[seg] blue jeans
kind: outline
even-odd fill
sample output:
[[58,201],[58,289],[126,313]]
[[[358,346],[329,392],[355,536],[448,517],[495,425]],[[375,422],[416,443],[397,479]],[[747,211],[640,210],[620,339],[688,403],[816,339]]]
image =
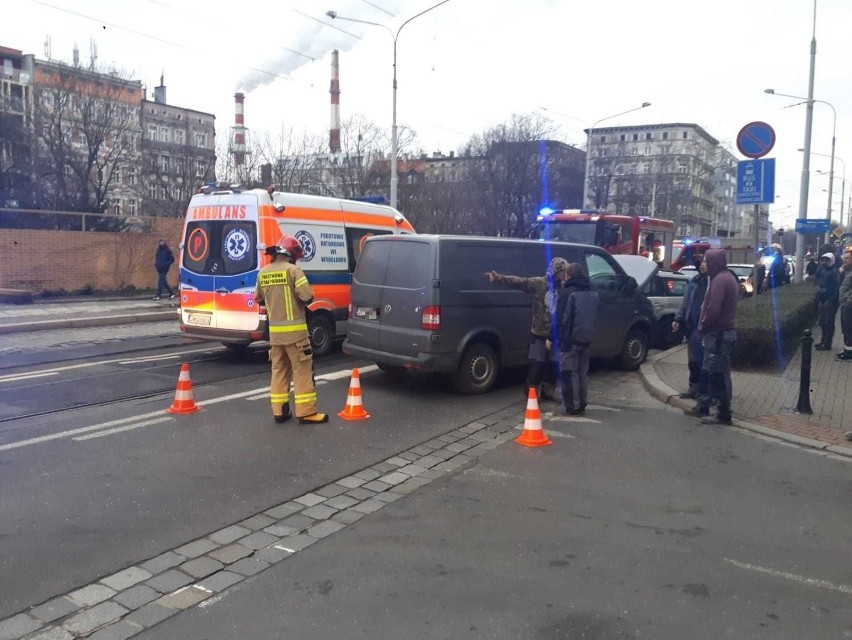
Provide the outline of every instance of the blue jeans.
[[167,281],[168,272],[158,272],[157,297],[161,296],[164,290],[167,291],[170,296],[175,294],[174,293]]

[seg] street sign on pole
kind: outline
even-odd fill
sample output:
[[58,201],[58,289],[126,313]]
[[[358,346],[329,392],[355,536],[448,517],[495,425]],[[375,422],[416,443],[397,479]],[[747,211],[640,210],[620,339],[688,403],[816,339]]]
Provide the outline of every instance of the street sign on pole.
[[775,175],[775,158],[771,159],[759,159],[739,161],[737,167],[737,181],[736,204],[766,204],[773,203],[775,199],[774,189]]
[[772,127],[764,122],[757,121],[748,124],[743,127],[738,134],[737,139],[737,146],[740,152],[746,157],[755,159],[763,157],[771,151],[776,141],[776,136]]
[[795,231],[802,234],[824,234],[828,232],[830,227],[830,221],[825,219],[800,219],[802,218],[796,220]]

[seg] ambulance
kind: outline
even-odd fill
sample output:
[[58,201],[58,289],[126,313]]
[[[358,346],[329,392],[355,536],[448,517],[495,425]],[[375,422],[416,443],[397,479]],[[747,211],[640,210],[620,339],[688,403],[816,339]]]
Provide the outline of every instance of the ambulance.
[[192,198],[187,209],[180,250],[179,282],[180,304],[180,329],[187,336],[220,342],[235,352],[244,351],[250,344],[268,340],[266,312],[253,301],[258,272],[271,259],[263,252],[284,234],[296,237],[304,247],[304,256],[297,263],[305,272],[315,294],[308,313],[308,328],[315,355],[323,355],[332,348],[335,338],[345,335],[352,273],[367,238],[379,235],[415,233],[414,228],[400,212],[388,206],[352,200],[279,192],[271,189],[244,190],[219,184],[207,186]]

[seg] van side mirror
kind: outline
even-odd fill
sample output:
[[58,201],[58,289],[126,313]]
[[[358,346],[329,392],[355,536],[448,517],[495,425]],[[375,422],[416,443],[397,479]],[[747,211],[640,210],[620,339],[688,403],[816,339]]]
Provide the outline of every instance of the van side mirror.
[[630,276],[626,276],[622,290],[625,293],[629,294],[634,292],[638,289],[638,284],[634,277]]

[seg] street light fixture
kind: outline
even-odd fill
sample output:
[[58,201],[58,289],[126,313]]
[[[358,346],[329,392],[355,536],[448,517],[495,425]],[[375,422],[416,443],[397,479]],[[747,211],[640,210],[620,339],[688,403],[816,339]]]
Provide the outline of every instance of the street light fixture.
[[398,152],[397,115],[397,41],[402,28],[415,19],[448,2],[450,0],[443,0],[411,17],[401,24],[395,33],[386,25],[374,22],[340,16],[334,11],[327,11],[326,16],[330,18],[381,27],[389,32],[393,40],[393,76],[392,93],[393,97],[392,108],[391,153],[390,206],[395,209],[397,205],[398,177],[397,156]]
[[608,116],[597,121],[589,128],[587,134],[586,161],[584,187],[582,208],[585,208],[588,201],[590,182],[591,140],[593,131],[596,126],[602,122],[617,117],[651,106],[651,102],[643,102],[641,106]]
[[[828,106],[832,109],[833,115],[833,129],[831,147],[831,157],[830,173],[833,179],[834,171],[835,148],[836,140],[836,129],[837,115],[835,107],[830,103],[826,101],[811,98],[810,100],[804,97],[781,93],[776,92],[774,89],[765,89],[765,93],[773,95],[801,100],[809,103],[820,103]],[[827,211],[826,215],[830,226],[831,217],[832,195],[832,179],[829,186]],[[830,231],[826,231],[825,242],[828,242],[830,237]],[[823,154],[817,154],[811,151],[815,155],[825,155]]]

